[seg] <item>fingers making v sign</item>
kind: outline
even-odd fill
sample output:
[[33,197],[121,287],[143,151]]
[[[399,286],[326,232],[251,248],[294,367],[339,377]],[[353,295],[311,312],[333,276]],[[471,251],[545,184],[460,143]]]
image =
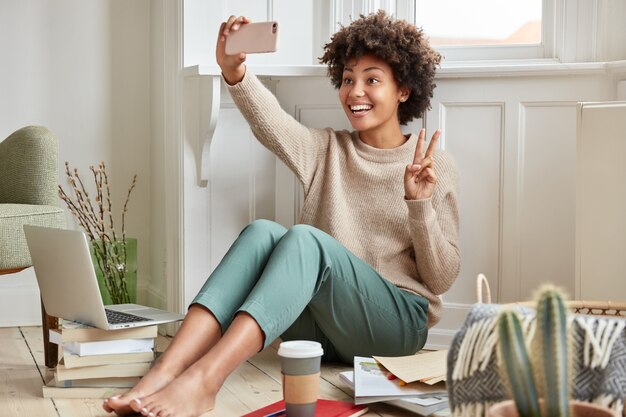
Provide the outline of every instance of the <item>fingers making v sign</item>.
[[434,169],[433,162],[434,155],[441,132],[439,129],[434,133],[425,152],[423,150],[425,146],[425,129],[421,129],[419,134],[415,152],[412,164],[407,165],[404,176],[405,199],[410,200],[417,200],[429,198],[432,196],[437,180]]

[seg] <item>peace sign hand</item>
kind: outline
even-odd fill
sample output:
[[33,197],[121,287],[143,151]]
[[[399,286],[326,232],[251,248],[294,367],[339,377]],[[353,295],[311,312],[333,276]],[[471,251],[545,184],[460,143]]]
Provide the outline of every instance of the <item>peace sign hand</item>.
[[408,200],[417,200],[431,198],[437,181],[433,166],[433,158],[441,132],[439,129],[433,134],[425,153],[422,152],[425,145],[425,129],[421,129],[418,138],[413,163],[408,165],[405,170],[404,178],[405,198]]

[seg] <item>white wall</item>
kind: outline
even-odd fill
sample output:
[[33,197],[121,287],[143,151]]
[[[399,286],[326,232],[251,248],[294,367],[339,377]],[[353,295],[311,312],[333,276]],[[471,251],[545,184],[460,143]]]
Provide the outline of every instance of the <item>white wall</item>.
[[[114,203],[120,210],[133,175],[138,173],[138,184],[132,195],[127,216],[127,235],[138,238],[139,285],[144,288],[150,279],[150,222],[152,210],[150,192],[150,2],[146,0],[128,2],[119,0],[55,0],[1,0],[0,7],[0,139],[26,125],[36,124],[49,127],[59,139],[59,175],[61,183],[65,185],[64,162],[68,161],[88,180],[89,166],[104,161],[108,167]],[[28,292],[34,308],[38,308],[38,296],[33,280],[18,290]],[[0,289],[0,294],[10,297],[5,290]]]

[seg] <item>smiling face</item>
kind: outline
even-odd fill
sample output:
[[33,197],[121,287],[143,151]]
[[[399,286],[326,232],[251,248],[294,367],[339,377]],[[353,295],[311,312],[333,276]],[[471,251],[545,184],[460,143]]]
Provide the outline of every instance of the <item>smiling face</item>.
[[363,136],[372,135],[380,137],[395,137],[400,130],[398,115],[398,105],[408,98],[408,91],[404,88],[400,88],[395,80],[392,69],[385,61],[371,54],[366,54],[357,60],[349,59],[344,67],[342,84],[339,89],[339,97],[345,112],[353,128]]

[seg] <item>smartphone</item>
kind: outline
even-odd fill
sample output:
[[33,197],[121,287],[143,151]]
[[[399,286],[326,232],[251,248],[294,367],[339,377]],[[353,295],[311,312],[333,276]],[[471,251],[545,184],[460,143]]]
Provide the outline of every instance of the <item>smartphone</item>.
[[247,53],[257,53],[276,52],[278,44],[278,22],[258,22],[241,25],[239,29],[229,34],[226,39],[225,52],[229,55],[237,54],[242,52]]

